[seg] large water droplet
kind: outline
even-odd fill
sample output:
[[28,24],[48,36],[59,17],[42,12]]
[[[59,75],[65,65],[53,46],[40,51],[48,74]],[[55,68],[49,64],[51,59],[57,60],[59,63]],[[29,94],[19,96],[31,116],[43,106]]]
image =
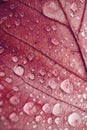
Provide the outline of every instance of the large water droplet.
[[32,102],[28,102],[24,105],[23,110],[24,112],[29,115],[33,114],[34,115],[35,114],[37,110],[35,104]]
[[68,118],[68,122],[72,127],[76,127],[80,125],[81,123],[81,118],[79,114],[75,112],[74,112],[70,114]]
[[18,63],[19,58],[17,56],[13,56],[12,59],[12,61],[16,63],[17,61]]
[[4,49],[1,45],[0,47],[0,53],[1,55],[4,51]]
[[15,95],[13,96],[9,99],[9,102],[13,105],[18,105],[20,103],[20,99],[16,96]]
[[9,119],[13,122],[17,122],[19,118],[17,114],[14,112],[9,115]]
[[57,39],[53,38],[51,40],[52,44],[57,45],[59,44],[59,41]]
[[52,113],[56,116],[60,115],[62,112],[62,106],[58,103],[54,105]]
[[48,113],[50,110],[50,106],[47,102],[42,108],[42,110],[46,113]]
[[1,71],[0,73],[0,77],[4,77],[5,76],[5,72]]
[[49,82],[49,84],[48,84],[52,89],[56,89],[57,85],[58,85],[56,81],[54,79],[50,79]]
[[73,93],[73,84],[68,80],[70,79],[68,79],[64,80],[61,84],[60,87],[64,92],[69,94],[72,93]]
[[24,67],[20,65],[18,65],[13,68],[14,73],[18,75],[18,76],[22,76],[24,73]]

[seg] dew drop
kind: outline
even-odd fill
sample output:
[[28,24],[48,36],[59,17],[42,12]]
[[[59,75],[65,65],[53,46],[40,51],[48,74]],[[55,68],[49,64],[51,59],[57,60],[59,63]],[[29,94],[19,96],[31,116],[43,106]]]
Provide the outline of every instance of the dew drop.
[[36,122],[40,122],[42,119],[41,115],[37,115],[39,116],[36,116],[35,120],[36,118]]
[[75,112],[73,113],[71,113],[68,117],[68,122],[72,127],[76,127],[80,125],[81,123],[81,118],[79,114]]
[[46,71],[41,69],[39,72],[41,76],[45,76],[46,75]]
[[32,102],[28,102],[24,105],[23,110],[24,112],[29,115],[33,114],[34,115],[35,114],[37,110],[35,104]]
[[30,52],[28,56],[29,61],[31,61],[35,58],[35,54],[32,52]]
[[52,44],[57,45],[59,44],[59,41],[57,39],[53,38],[54,39],[51,39]]
[[65,93],[69,94],[73,93],[73,84],[68,80],[70,79],[68,79],[64,80],[61,84],[60,87]]
[[57,85],[58,85],[56,81],[54,79],[50,79],[48,84],[52,89],[56,89]]
[[52,124],[53,122],[52,117],[49,117],[47,121],[49,123],[47,124]]
[[76,3],[72,3],[71,7],[69,8],[74,12],[78,11],[77,10],[77,6]]
[[15,92],[19,91],[19,88],[16,86],[14,86],[13,89]]
[[9,102],[13,105],[18,105],[20,103],[20,99],[16,96],[15,95],[13,96],[9,99]]
[[16,63],[17,61],[18,63],[19,58],[17,56],[13,56],[12,59],[12,61]]
[[42,110],[46,113],[48,113],[50,110],[50,106],[47,102],[42,108]]
[[0,77],[4,77],[5,75],[5,73],[1,71],[0,73]]
[[14,73],[18,75],[18,76],[22,76],[24,73],[24,67],[20,65],[18,65],[13,68]]
[[17,114],[14,112],[9,115],[9,119],[13,122],[17,122],[19,118]]
[[28,75],[29,79],[34,80],[35,79],[35,75],[33,73],[29,73]]
[[4,53],[4,49],[1,45],[0,48],[0,54]]
[[56,25],[52,25],[52,27],[53,31],[57,30],[57,26]]
[[54,105],[52,113],[56,116],[60,115],[62,112],[62,108],[60,104],[58,103]]
[[24,12],[20,12],[19,14],[23,19],[24,15]]
[[4,87],[1,83],[0,86],[0,90],[4,90]]
[[59,117],[58,116],[55,120],[56,125],[59,125],[60,123],[61,122]]

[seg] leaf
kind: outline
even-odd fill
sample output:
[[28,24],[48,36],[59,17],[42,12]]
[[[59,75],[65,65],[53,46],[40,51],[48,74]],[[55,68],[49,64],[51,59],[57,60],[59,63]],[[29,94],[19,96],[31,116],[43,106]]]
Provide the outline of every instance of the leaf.
[[[86,58],[86,48],[84,48],[84,44],[86,47],[86,37],[82,38],[81,32],[84,26],[86,19],[86,6],[85,1],[81,2],[77,0],[76,3],[72,1],[59,1],[55,0],[47,1],[33,0],[35,1],[26,0],[12,1],[10,0],[6,3],[1,3],[0,6],[0,69],[0,89],[2,97],[0,103],[2,112],[0,114],[1,118],[0,122],[0,129],[13,129],[14,127],[17,129],[32,129],[37,128],[42,129],[55,129],[59,128],[74,129],[74,128],[85,129],[87,128],[86,123],[86,115],[87,91],[87,87]],[[4,127],[4,121],[7,124]],[[9,110],[6,108],[10,108]]]

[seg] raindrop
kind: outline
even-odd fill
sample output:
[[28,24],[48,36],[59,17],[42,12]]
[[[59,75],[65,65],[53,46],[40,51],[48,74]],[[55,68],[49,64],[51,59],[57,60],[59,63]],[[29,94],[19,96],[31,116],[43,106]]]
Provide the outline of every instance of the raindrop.
[[29,73],[28,75],[29,79],[34,80],[35,79],[35,75],[33,73]]
[[29,115],[33,114],[34,115],[35,114],[37,110],[35,104],[32,102],[28,102],[24,105],[23,110],[24,112]]
[[21,22],[20,19],[16,19],[18,20],[14,21],[14,24],[18,27],[19,26]]
[[19,118],[17,114],[14,112],[9,115],[9,119],[13,122],[17,122]]
[[13,105],[18,105],[20,103],[20,99],[16,96],[15,95],[13,96],[9,99],[9,102]]
[[35,120],[36,118],[36,122],[40,122],[42,119],[41,115],[37,115],[39,116],[36,116]]
[[65,93],[69,94],[73,93],[73,84],[68,80],[70,79],[68,79],[64,80],[61,84],[60,87]]
[[19,58],[17,56],[13,56],[12,59],[12,61],[16,63],[17,61],[18,63]]
[[28,56],[29,61],[31,61],[35,58],[35,54],[32,52],[30,52]]
[[4,49],[1,45],[0,47],[0,53],[1,55],[4,51]]
[[0,90],[4,90],[4,87],[1,83],[0,86]]
[[50,79],[48,84],[52,89],[56,89],[57,85],[58,85],[56,81],[54,79]]
[[59,44],[59,41],[57,39],[53,38],[54,39],[51,39],[52,44],[57,45]]
[[13,68],[14,73],[18,75],[18,76],[22,76],[24,73],[24,67],[20,65],[18,65]]
[[70,114],[68,118],[68,122],[72,127],[76,127],[80,125],[81,123],[81,118],[79,114],[75,112],[74,112]]
[[5,73],[1,71],[0,73],[0,77],[4,77],[5,75]]
[[71,7],[69,8],[74,12],[78,11],[77,10],[77,6],[76,3],[72,3]]
[[42,108],[42,110],[46,113],[48,113],[50,110],[50,106],[47,102]]
[[53,113],[53,115],[57,116],[61,114],[62,112],[62,108],[60,104],[58,103],[54,105],[52,113]]
[[5,79],[6,82],[11,83],[12,81],[12,79],[8,77],[8,78]]

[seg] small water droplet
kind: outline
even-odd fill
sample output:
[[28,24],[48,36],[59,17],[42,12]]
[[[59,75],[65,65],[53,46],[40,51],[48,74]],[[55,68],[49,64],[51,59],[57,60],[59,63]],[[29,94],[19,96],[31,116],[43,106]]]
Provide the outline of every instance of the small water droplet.
[[5,72],[1,71],[0,73],[0,77],[4,77],[5,76]]
[[12,10],[16,8],[16,5],[15,4],[11,4],[10,7],[11,11]]
[[9,99],[9,102],[13,105],[18,105],[20,103],[20,99],[16,96],[15,95],[13,96]]
[[4,53],[4,49],[1,45],[0,48],[0,54]]
[[18,27],[19,26],[21,22],[20,19],[18,19],[14,21],[14,24]]
[[24,65],[28,63],[28,59],[26,57],[23,61],[23,63]]
[[19,58],[17,56],[13,56],[12,59],[12,61],[16,63],[17,61],[18,63]]
[[53,38],[51,40],[52,44],[57,45],[59,44],[59,41],[57,39]]
[[83,95],[84,100],[85,99],[87,99],[87,94],[85,92]]
[[81,123],[81,118],[79,114],[75,112],[71,113],[68,117],[68,122],[72,127],[76,127],[80,125]]
[[29,73],[28,75],[29,79],[34,80],[35,79],[35,75],[33,73]]
[[58,103],[56,103],[53,108],[53,109],[52,113],[56,116],[60,115],[62,112],[62,106]]
[[50,110],[50,106],[47,102],[42,108],[42,110],[46,113],[48,113]]
[[17,114],[14,112],[9,115],[9,119],[13,122],[17,122],[19,118]]
[[41,69],[39,72],[41,76],[45,76],[46,75],[46,71]]
[[34,115],[35,114],[37,110],[35,104],[32,102],[28,102],[24,105],[23,110],[24,112],[29,115],[33,114]]
[[68,79],[64,80],[61,84],[60,87],[64,92],[68,94],[73,93],[73,84],[68,80],[70,79]]
[[13,90],[17,92],[18,90],[19,92],[19,89],[16,85],[15,87],[14,85]]
[[59,125],[61,122],[59,117],[58,116],[55,120],[56,125]]
[[32,52],[30,52],[28,56],[29,61],[31,61],[35,58],[35,54]]
[[57,26],[56,25],[52,25],[52,27],[53,31],[57,30]]
[[0,90],[4,90],[4,87],[1,83],[0,86]]
[[51,30],[52,29],[48,26],[45,28],[47,32],[50,32]]
[[40,122],[42,119],[41,115],[37,115],[39,116],[36,116],[35,120],[36,118],[36,122]]
[[23,66],[19,65],[15,66],[13,69],[14,73],[18,75],[18,76],[22,76],[24,74],[24,70],[25,71]]
[[49,123],[47,124],[52,124],[53,122],[52,117],[49,117],[47,121]]
[[77,6],[76,3],[72,3],[71,7],[69,8],[74,12],[78,11],[77,10]]
[[54,79],[50,79],[48,84],[52,89],[56,89],[57,85],[58,85],[56,81]]
[[5,79],[6,82],[11,83],[12,81],[12,79],[8,77]]
[[19,12],[19,14],[23,19],[24,15],[24,12]]

